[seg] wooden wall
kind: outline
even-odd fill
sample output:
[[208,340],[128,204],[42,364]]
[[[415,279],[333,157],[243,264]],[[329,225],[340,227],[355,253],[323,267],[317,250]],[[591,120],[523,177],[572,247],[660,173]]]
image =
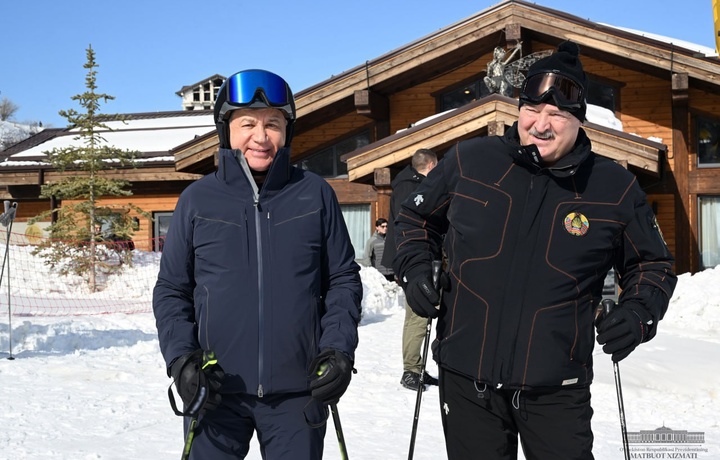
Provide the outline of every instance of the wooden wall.
[[[174,211],[179,195],[169,195],[157,194],[155,195],[135,195],[128,197],[103,198],[97,201],[99,206],[107,206],[112,207],[116,206],[120,208],[130,203],[149,213],[165,211]],[[131,211],[130,215],[139,218],[140,226],[138,230],[134,233],[134,238],[137,248],[143,250],[152,250],[153,227],[153,223],[150,219]],[[50,209],[49,199],[44,201],[31,201],[19,203],[17,221],[24,222]],[[65,200],[64,203],[71,203],[73,200]],[[50,222],[50,218],[42,220],[45,222]]]
[[398,130],[407,128],[412,123],[437,113],[436,99],[434,94],[458,83],[479,75],[486,70],[486,62],[492,58],[492,52],[482,57],[459,68],[434,79],[390,96],[391,113],[390,124],[390,132],[394,133]]
[[[104,206],[121,206],[128,203],[138,207],[147,213],[169,211],[174,211],[179,197],[179,195],[170,195],[157,194],[153,195],[135,195],[125,198],[104,198],[100,200],[98,204]],[[150,219],[131,211],[130,215],[134,217],[138,217],[140,222],[140,227],[134,234],[134,239],[136,242],[136,248],[142,250],[152,250],[153,228],[153,223]]]
[[352,112],[339,117],[319,125],[294,137],[292,141],[292,161],[295,162],[304,157],[336,143],[340,139],[347,137],[349,133],[358,132],[364,128],[369,128],[372,124],[372,120],[364,116]]
[[9,202],[17,201],[18,203],[15,220],[18,222],[25,222],[31,218],[36,216],[51,209],[50,200],[16,200],[10,199]]

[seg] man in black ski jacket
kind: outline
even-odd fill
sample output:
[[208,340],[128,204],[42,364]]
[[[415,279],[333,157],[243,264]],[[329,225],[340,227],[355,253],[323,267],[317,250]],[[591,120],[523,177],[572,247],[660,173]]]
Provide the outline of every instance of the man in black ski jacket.
[[219,90],[214,111],[220,145],[217,171],[191,184],[180,196],[166,237],[153,303],[161,351],[184,405],[185,425],[192,440],[190,459],[244,459],[255,432],[264,458],[292,460],[321,460],[328,405],[336,403],[349,386],[358,339],[362,286],[350,239],[336,196],[329,184],[317,175],[291,166],[289,148],[296,114],[292,91],[282,78],[268,71],[251,69],[230,76]]
[[[390,207],[390,218],[385,239],[385,248],[381,264],[391,268],[396,254],[394,222],[400,211],[402,203],[414,191],[427,175],[437,164],[437,156],[432,150],[420,148],[412,156],[411,163],[398,173],[391,183],[392,191]],[[419,316],[405,303],[405,315],[402,334],[402,347],[403,373],[399,382],[405,388],[416,391],[420,385],[420,373],[422,369],[421,351],[427,328],[427,319]],[[423,379],[424,384],[438,385],[437,379],[426,373]]]
[[[662,237],[654,215],[634,175],[612,161],[594,154],[581,125],[585,118],[587,81],[575,43],[563,42],[557,52],[531,65],[521,91],[519,120],[502,136],[482,137],[462,141],[450,150],[413,194],[403,204],[396,223],[397,254],[393,268],[404,286],[409,305],[422,317],[438,317],[437,336],[432,349],[439,368],[441,414],[449,460],[516,458],[519,439],[527,459],[592,460],[592,444],[590,392],[595,323],[599,342],[616,363],[629,355],[639,344],[654,338],[676,283],[672,257]],[[620,277],[619,305],[606,316],[596,317],[605,275],[614,266]],[[441,257],[441,246],[447,258],[441,306],[431,279],[431,260]]]

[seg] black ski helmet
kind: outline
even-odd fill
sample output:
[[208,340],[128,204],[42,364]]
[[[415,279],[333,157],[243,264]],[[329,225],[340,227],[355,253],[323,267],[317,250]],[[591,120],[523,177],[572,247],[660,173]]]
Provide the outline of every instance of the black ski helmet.
[[286,81],[279,76],[269,71],[258,69],[249,69],[238,72],[227,78],[218,91],[214,108],[214,119],[218,135],[220,148],[230,148],[228,121],[232,111],[243,108],[273,108],[281,110],[288,122],[286,129],[285,147],[289,147],[292,139],[294,123],[296,118],[296,111],[293,93]]

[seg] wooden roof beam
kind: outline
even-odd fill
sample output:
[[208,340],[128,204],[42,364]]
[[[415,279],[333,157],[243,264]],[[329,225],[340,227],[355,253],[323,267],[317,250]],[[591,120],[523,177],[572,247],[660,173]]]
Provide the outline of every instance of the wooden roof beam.
[[364,90],[356,90],[354,93],[354,101],[356,112],[360,115],[366,116],[378,121],[385,121],[389,120],[390,112],[390,103],[388,98],[376,92],[366,89]]
[[[342,157],[347,164],[349,180],[354,181],[372,175],[376,169],[389,167],[410,158],[419,145],[431,149],[480,134],[484,129],[487,134],[503,135],[505,126],[511,126],[518,118],[517,102],[513,99],[497,96],[491,96],[445,114],[439,117],[388,137]],[[583,127],[593,144],[593,152],[620,162],[624,162],[652,174],[660,175],[660,154],[667,149],[667,146],[591,123],[586,123]]]

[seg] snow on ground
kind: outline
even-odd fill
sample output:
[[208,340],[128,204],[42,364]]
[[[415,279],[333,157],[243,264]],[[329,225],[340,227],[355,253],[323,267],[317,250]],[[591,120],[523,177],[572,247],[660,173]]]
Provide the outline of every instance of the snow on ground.
[[[8,360],[9,332],[5,282],[0,293],[0,460],[90,459],[138,459],[159,460],[179,458],[183,440],[181,419],[172,413],[166,395],[169,381],[159,349],[152,313],[146,313],[79,316],[12,316],[13,360]],[[677,290],[657,337],[620,363],[628,431],[655,430],[662,427],[704,433],[704,444],[632,444],[633,454],[652,453],[656,459],[669,452],[695,453],[689,458],[720,459],[720,372],[715,364],[720,352],[720,267],[695,274],[681,275]],[[364,267],[361,273],[365,290],[363,321],[359,329],[360,343],[355,361],[358,373],[338,406],[350,460],[407,459],[416,394],[399,386],[402,370],[400,346],[404,311],[401,291],[373,269]],[[620,428],[613,371],[609,358],[596,346],[596,380],[592,387],[596,460],[622,459]],[[446,460],[436,386],[423,395],[415,453],[417,460]],[[327,430],[325,459],[333,460],[341,458],[333,429]],[[139,256],[136,270],[148,270],[143,264],[158,263],[156,258]],[[117,286],[116,295],[121,298],[128,287],[122,283],[110,283],[105,293]],[[254,444],[247,459],[260,460],[259,450]],[[427,367],[431,374],[438,375],[434,362]],[[42,293],[42,282],[29,285]]]

